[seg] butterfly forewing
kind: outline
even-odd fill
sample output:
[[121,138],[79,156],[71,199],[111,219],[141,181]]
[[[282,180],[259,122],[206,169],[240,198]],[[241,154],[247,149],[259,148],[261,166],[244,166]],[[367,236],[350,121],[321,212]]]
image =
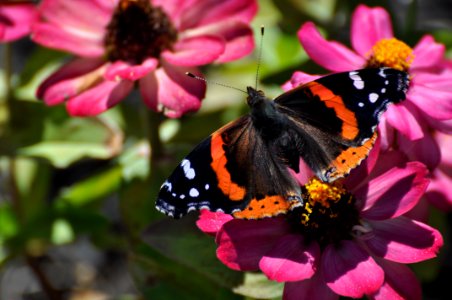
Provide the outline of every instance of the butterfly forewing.
[[276,215],[301,204],[300,190],[294,179],[289,176],[289,171],[285,165],[275,160],[277,159],[269,150],[252,124],[250,116],[245,116],[225,126],[214,133],[195,148],[179,165],[168,179],[162,185],[156,205],[158,210],[172,217],[179,218],[192,210],[205,209],[233,214],[238,218],[256,219]]
[[407,73],[387,68],[366,69],[329,75],[303,85],[283,94],[274,100],[279,110],[292,121],[295,134],[293,139],[297,141],[300,155],[319,177],[325,181],[332,181],[345,176],[367,156],[376,138],[376,129],[380,116],[390,103],[397,103],[405,99],[405,95],[409,82]]

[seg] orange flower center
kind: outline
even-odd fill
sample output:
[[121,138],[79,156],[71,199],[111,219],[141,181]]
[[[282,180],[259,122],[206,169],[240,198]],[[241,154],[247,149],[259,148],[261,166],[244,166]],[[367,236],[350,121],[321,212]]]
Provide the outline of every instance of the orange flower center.
[[403,42],[395,38],[388,39],[382,39],[375,44],[370,52],[366,67],[372,68],[375,67],[390,67],[402,71],[408,71],[414,59],[413,49]]

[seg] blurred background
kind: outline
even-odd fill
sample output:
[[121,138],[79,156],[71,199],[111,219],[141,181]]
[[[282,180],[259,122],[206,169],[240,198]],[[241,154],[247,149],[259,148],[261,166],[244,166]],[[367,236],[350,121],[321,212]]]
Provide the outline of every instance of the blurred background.
[[[0,185],[0,300],[31,299],[229,299],[280,299],[283,284],[268,281],[259,273],[239,273],[226,268],[215,257],[215,244],[213,238],[203,234],[195,228],[196,213],[177,221],[165,217],[154,209],[154,202],[160,185],[178,163],[193,147],[217,128],[247,112],[244,94],[213,84],[208,85],[207,95],[199,112],[179,119],[166,119],[145,109],[138,92],[132,93],[127,100],[103,114],[92,118],[70,118],[63,106],[48,107],[35,98],[35,91],[40,82],[71,56],[41,47],[24,38],[8,45],[0,45]],[[265,25],[260,77],[260,87],[271,98],[282,92],[280,87],[297,70],[313,73],[327,73],[307,58],[295,34],[303,22],[314,21],[326,37],[349,45],[350,16],[357,4],[385,7],[392,16],[395,36],[412,46],[426,33],[432,34],[437,41],[446,45],[448,58],[452,58],[452,0],[353,1],[349,0],[260,0],[258,14],[252,24],[258,41],[260,26]],[[438,258],[412,266],[422,284],[425,299],[451,299],[452,261],[450,242],[451,215],[431,209],[430,223],[442,232],[445,244]],[[257,49],[253,54],[235,62],[205,67],[203,72],[209,80],[241,88],[254,84],[257,64]],[[150,149],[149,140],[158,134],[162,143],[155,149]],[[12,86],[8,88],[4,80],[12,77]],[[150,162],[151,151],[160,159]]]

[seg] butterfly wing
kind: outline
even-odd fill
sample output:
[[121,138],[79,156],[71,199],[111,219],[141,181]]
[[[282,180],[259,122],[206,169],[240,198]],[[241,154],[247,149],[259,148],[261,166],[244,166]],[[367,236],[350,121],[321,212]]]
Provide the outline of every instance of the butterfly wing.
[[366,69],[329,75],[303,85],[283,94],[275,99],[278,109],[287,115],[292,124],[292,137],[300,155],[313,170],[320,179],[330,182],[345,176],[365,158],[366,158],[376,139],[376,129],[381,115],[390,103],[397,103],[405,99],[405,95],[409,84],[408,73],[388,68],[380,68],[378,69]]
[[196,147],[179,165],[163,184],[159,193],[156,205],[158,210],[172,217],[179,218],[193,210],[205,209],[233,214],[237,218],[256,219],[275,215],[285,212],[292,207],[302,205],[301,196],[298,185],[292,178],[284,164],[280,163],[278,159],[263,141],[257,133],[249,116],[245,116],[218,130]]

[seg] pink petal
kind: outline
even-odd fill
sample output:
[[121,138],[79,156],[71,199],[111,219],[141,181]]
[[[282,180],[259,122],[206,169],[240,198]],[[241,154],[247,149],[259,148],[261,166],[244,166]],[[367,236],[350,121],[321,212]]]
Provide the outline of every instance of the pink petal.
[[307,22],[302,26],[298,32],[299,39],[303,47],[311,59],[315,61],[316,63],[329,70],[338,72],[358,69],[364,66],[365,62],[365,59],[347,48],[343,45],[337,42],[333,41],[328,42],[322,37],[312,22]]
[[400,148],[409,156],[410,160],[422,162],[431,170],[435,169],[439,165],[441,158],[441,153],[439,148],[435,140],[431,134],[426,130],[424,130],[424,137],[415,141],[411,141],[402,136],[399,137],[398,141]]
[[105,7],[105,2],[114,2],[112,1],[103,1],[81,0],[75,1],[53,0],[44,0],[39,7],[41,19],[48,23],[49,23],[56,27],[60,27],[69,32],[77,32],[80,34],[83,32],[88,35],[96,35],[101,37],[105,34],[107,25],[110,21],[113,13],[114,6]]
[[[396,131],[394,127],[390,125],[386,118],[386,116],[384,113],[381,117],[380,122],[378,126],[378,132],[380,139],[380,144],[381,150],[385,151],[391,149],[391,148],[394,143],[396,135]],[[393,106],[388,106],[391,107]]]
[[196,111],[200,108],[201,102],[205,95],[205,83],[201,81],[186,76],[184,72],[189,72],[200,75],[196,69],[190,68],[181,68],[162,62],[162,66],[155,71],[147,75],[140,80],[140,89],[144,102],[152,109],[156,111],[164,111],[165,115],[171,118],[177,118],[188,112]]
[[36,21],[37,15],[34,4],[30,4],[22,4],[0,5],[0,26],[2,29],[2,33],[0,36],[0,40],[3,42],[9,42],[20,38],[30,33],[31,28],[31,24]]
[[428,126],[433,128],[434,129],[450,135],[452,134],[452,119],[450,120],[442,120],[440,121],[431,117],[427,115],[424,115],[423,118],[428,124]]
[[[452,212],[452,189],[450,188],[452,185],[452,177],[444,172],[438,168],[433,173],[433,177],[427,191],[426,195],[425,195],[429,202],[444,212]],[[448,168],[450,170],[452,169],[449,165]]]
[[372,48],[379,40],[393,37],[393,32],[391,23],[391,19],[387,11],[380,7],[370,8],[368,6],[361,4],[355,10],[352,17],[351,32],[351,42],[354,49],[358,53],[363,57],[367,57],[367,56]]
[[133,81],[122,81],[118,82],[114,81],[104,81],[94,87],[68,100],[67,105],[67,110],[71,116],[94,116],[99,114],[114,106],[115,105],[129,94],[133,87]]
[[152,0],[153,6],[157,7],[161,7],[170,18],[173,25],[179,30],[181,30],[182,14],[192,7],[198,5],[199,0]]
[[139,65],[130,65],[129,63],[122,61],[116,61],[109,65],[106,71],[105,76],[106,80],[113,80],[124,79],[134,81],[139,79],[143,77],[150,72],[156,69],[158,64],[158,60],[154,58],[149,58],[145,60]]
[[[254,47],[254,42],[253,33],[250,27],[245,23],[237,21],[225,21],[205,26],[196,30],[196,35],[211,35],[221,37],[225,43],[225,47],[224,51],[216,61],[222,63],[238,59],[250,53]],[[193,37],[193,30],[191,34]]]
[[285,83],[282,87],[283,91],[288,91],[301,85],[317,79],[323,76],[318,75],[313,75],[305,73],[300,71],[295,71],[297,72],[294,72],[290,80]]
[[265,254],[269,252],[274,247],[276,243],[281,237],[289,232],[289,225],[284,219],[278,218],[270,218],[259,220],[240,220],[236,219],[226,223],[218,233],[216,239],[218,245],[217,252],[217,257],[227,266],[235,270],[241,270],[245,271],[256,270],[259,268],[259,262]]
[[387,110],[384,114],[384,116],[389,124],[406,136],[411,140],[415,140],[423,137],[423,133],[418,121],[413,113],[412,109],[410,105],[406,103],[398,105],[393,105],[389,106]]
[[361,186],[368,183],[362,178],[368,178],[376,163],[379,157],[380,147],[380,138],[377,139],[373,147],[368,156],[361,165],[351,171],[349,176],[346,179],[344,183],[348,190],[353,193]]
[[424,193],[428,185],[429,181],[426,177],[428,171],[423,164],[416,162],[409,162],[403,166],[395,166],[379,176],[370,180],[368,184],[368,188],[361,188],[354,193],[357,198],[366,199],[366,204],[361,213],[363,217],[374,220],[380,220],[389,218],[393,218],[405,213],[415,206]]
[[322,269],[327,286],[339,295],[348,297],[359,298],[365,295],[374,293],[380,288],[384,281],[384,273],[382,269],[373,259],[368,253],[352,241],[344,240],[339,246],[333,245],[328,245],[324,250],[321,263]]
[[443,244],[443,240],[441,234],[435,229],[423,223],[401,216],[397,218],[380,221],[375,221],[369,222],[372,229],[372,237],[363,240],[369,248],[376,255],[395,262],[404,263],[413,263],[418,262],[436,257],[439,250]]
[[370,299],[382,300],[391,299],[401,299],[399,300],[407,299],[418,300],[422,299],[422,292],[420,284],[415,275],[410,268],[404,265],[395,263],[381,259],[376,260],[383,269],[385,273],[385,281],[381,288],[374,294],[370,296]]
[[166,61],[172,64],[182,66],[197,66],[211,63],[220,57],[220,56],[225,50],[225,44],[222,38],[214,36],[203,35],[203,36],[190,37],[179,41],[174,45],[174,51],[164,51],[161,55]]
[[[451,134],[447,134],[440,132],[435,132],[434,135],[435,140],[436,140],[441,152],[441,164],[445,166],[452,166],[452,151],[450,151],[450,146],[452,143],[452,136]],[[452,175],[452,171],[451,169],[451,174],[449,175]]]
[[297,300],[301,299],[318,300],[336,300],[340,297],[337,294],[333,293],[331,289],[327,287],[324,281],[322,274],[319,269],[311,279],[301,281],[293,282],[287,282],[285,285],[283,295],[283,300]]
[[452,119],[452,91],[442,90],[424,85],[418,84],[413,84],[410,88],[408,93],[407,98],[415,104],[418,109],[433,118],[440,120],[447,120]]
[[66,64],[46,79],[39,87],[37,91],[37,98],[42,99],[46,102],[47,105],[56,105],[74,96],[95,84],[102,79],[104,61],[102,59],[83,58],[79,59],[75,59]]
[[287,234],[278,240],[273,248],[260,260],[259,267],[269,279],[274,280],[279,282],[304,280],[313,276],[317,267],[318,260],[320,256],[320,247],[316,242],[312,242],[307,245],[301,234]]
[[196,224],[199,229],[205,233],[210,235],[215,236],[225,223],[229,222],[234,218],[230,215],[222,213],[208,211],[203,209],[200,213],[199,219],[197,220]]
[[186,9],[181,17],[181,21],[180,30],[186,30],[184,29],[199,27],[224,21],[239,21],[249,23],[256,13],[258,8],[255,0],[240,0],[218,1],[199,0],[191,6]]
[[445,45],[441,44],[435,42],[433,37],[429,35],[424,35],[421,39],[415,47],[414,46],[413,53],[415,58],[411,67],[414,73],[418,68],[427,68],[434,67],[441,63],[444,56],[445,50]]
[[105,51],[103,43],[102,36],[96,38],[78,35],[67,32],[55,26],[44,23],[35,23],[32,29],[32,38],[34,41],[47,47],[61,50],[76,54],[77,55],[85,57],[99,57],[103,55]]

